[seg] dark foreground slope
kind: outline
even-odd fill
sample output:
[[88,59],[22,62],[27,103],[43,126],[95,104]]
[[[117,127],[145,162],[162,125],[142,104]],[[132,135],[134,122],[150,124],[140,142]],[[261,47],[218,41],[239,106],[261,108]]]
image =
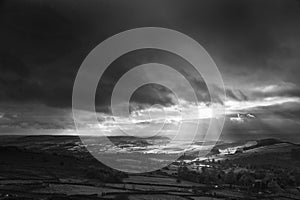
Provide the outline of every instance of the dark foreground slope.
[[[72,184],[86,186],[104,183],[120,183],[126,175],[111,169],[103,165],[92,157],[85,151],[72,155],[72,153],[67,150],[74,147],[79,140],[77,137],[44,137],[30,137],[18,138],[8,141],[4,144],[2,139],[2,144],[0,147],[0,198],[21,199],[27,198],[30,199],[44,199],[65,196],[66,192],[64,189],[57,193],[49,191],[40,193],[39,190],[47,188],[51,185],[62,184]],[[79,194],[79,191],[74,197]],[[57,145],[56,149],[53,147]],[[88,196],[85,197],[92,198]]]

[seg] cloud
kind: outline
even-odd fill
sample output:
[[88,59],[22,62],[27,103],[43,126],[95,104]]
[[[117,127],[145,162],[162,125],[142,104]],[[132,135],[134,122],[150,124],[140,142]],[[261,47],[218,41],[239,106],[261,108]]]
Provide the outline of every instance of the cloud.
[[[152,26],[163,27],[178,30],[190,36],[199,42],[205,48],[215,61],[225,81],[227,98],[226,102],[217,101],[229,107],[229,112],[235,114],[241,111],[264,112],[274,116],[268,109],[276,110],[277,119],[288,120],[292,116],[296,119],[300,114],[293,105],[297,104],[300,96],[299,68],[300,58],[300,6],[299,1],[269,0],[262,2],[258,0],[248,0],[244,1],[232,0],[225,1],[219,0],[190,1],[172,0],[161,1],[133,0],[129,2],[92,0],[79,2],[70,0],[60,1],[30,1],[12,0],[10,1],[1,1],[0,66],[0,111],[5,113],[1,120],[5,118],[14,122],[8,126],[21,126],[52,129],[72,128],[72,118],[70,114],[72,99],[72,90],[77,71],[86,55],[98,44],[110,36],[125,30],[138,27]],[[99,83],[95,99],[97,110],[104,117],[103,121],[109,121],[110,105],[110,98],[113,88],[120,77],[135,66],[151,62],[157,62],[171,66],[185,76],[191,84],[199,100],[209,107],[210,99],[204,80],[187,61],[171,53],[149,49],[144,50],[131,52],[117,59],[105,72]],[[131,99],[131,109],[137,111],[150,109],[152,104],[159,104],[166,108],[171,108],[177,105],[176,99],[171,91],[158,85],[147,85],[136,91]],[[188,103],[191,98],[187,89],[176,84]],[[265,127],[271,125],[264,121],[259,124]],[[286,112],[286,105],[292,106],[290,110]],[[7,104],[12,105],[11,110],[7,110]],[[33,112],[24,111],[26,107]],[[17,118],[11,117],[18,112]],[[26,115],[18,115],[23,111]],[[24,109],[18,105],[24,105]],[[219,92],[217,87],[215,93]]]
[[50,130],[48,129],[57,130],[53,132],[63,129],[74,129],[74,125],[72,117],[71,110],[69,109],[65,109],[55,108],[47,106],[41,104],[31,103],[0,103],[1,114],[0,123],[0,133],[2,133],[6,130],[11,129],[18,129],[26,131],[27,130],[33,130],[32,134],[36,133],[35,129],[40,129]]
[[[103,110],[103,105],[109,106],[113,89],[120,78],[131,69],[137,66],[148,63],[160,63],[172,67],[184,76],[188,80],[192,87],[190,88],[182,87],[180,83],[173,83],[177,89],[187,100],[191,100],[194,97],[190,96],[191,89],[194,91],[199,101],[204,102],[210,102],[210,98],[207,87],[200,74],[184,59],[166,51],[150,49],[145,49],[143,50],[139,50],[128,53],[115,60],[105,71],[98,85],[96,96],[96,106],[100,107],[99,111]],[[155,104],[166,106],[174,105],[176,102],[176,98],[170,89],[164,87],[157,84],[151,84],[141,87],[134,93],[131,99],[131,103],[140,104],[140,108],[146,107]],[[146,73],[142,73],[133,78],[143,80],[148,78]],[[167,81],[168,74],[160,74],[163,72],[158,72],[160,76],[166,76],[165,81]]]
[[299,86],[293,83],[287,82],[281,82],[281,83],[269,85],[264,86],[260,87],[253,88],[252,95],[250,96],[258,98],[265,97],[300,97],[300,90]]
[[[0,23],[3,27],[1,34],[1,66],[2,79],[6,82],[1,84],[2,88],[1,96],[8,100],[37,101],[51,106],[64,107],[70,107],[73,82],[77,71],[83,59],[94,46],[108,37],[123,30],[141,26],[161,26],[181,31],[193,37],[205,47],[217,63],[228,85],[239,85],[238,92],[227,91],[229,97],[242,100],[248,97],[244,90],[249,86],[285,79],[293,80],[298,86],[297,76],[300,72],[294,73],[289,72],[297,69],[299,46],[299,29],[297,25],[300,19],[299,10],[299,3],[295,1],[267,1],[263,3],[256,1],[241,1],[232,0],[224,2],[219,0],[207,1],[191,1],[187,2],[177,1],[132,1],[126,4],[119,1],[108,3],[90,0],[88,4],[80,2],[76,4],[72,1],[58,2],[44,2],[42,7],[37,1],[25,2],[17,1],[4,1],[1,6],[3,19]],[[108,111],[109,95],[116,81],[121,75],[134,66],[151,61],[157,61],[170,65],[185,75],[196,89],[198,97],[205,102],[210,100],[205,84],[200,76],[195,76],[192,67],[174,55],[150,50],[135,52],[122,58],[112,64],[103,79],[103,88],[98,91],[97,108]],[[64,8],[72,6],[72,13]],[[159,102],[168,104],[173,102]],[[126,12],[130,8],[132,12]]]

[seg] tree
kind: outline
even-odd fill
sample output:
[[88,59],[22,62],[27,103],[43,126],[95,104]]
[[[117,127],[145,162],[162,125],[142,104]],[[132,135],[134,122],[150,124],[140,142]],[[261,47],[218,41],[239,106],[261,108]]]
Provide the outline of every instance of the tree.
[[236,183],[236,179],[235,175],[233,171],[231,171],[226,175],[225,180],[225,182],[228,184],[230,184],[230,188],[232,188],[232,185]]

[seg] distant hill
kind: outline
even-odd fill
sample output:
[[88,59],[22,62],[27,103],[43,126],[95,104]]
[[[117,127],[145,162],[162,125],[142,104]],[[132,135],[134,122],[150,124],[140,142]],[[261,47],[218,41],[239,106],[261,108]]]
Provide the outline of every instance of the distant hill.
[[256,140],[256,144],[248,146],[243,146],[241,151],[233,154],[225,155],[224,156],[229,162],[237,164],[262,166],[260,165],[271,165],[278,166],[286,168],[300,168],[300,160],[298,154],[296,154],[300,152],[300,147],[298,144],[294,144],[290,142],[287,142],[276,139],[270,138],[266,138],[268,139]]
[[281,143],[285,143],[284,142],[277,139],[271,138],[266,139],[256,140],[257,144],[252,146],[242,148],[244,149],[242,150],[247,150],[261,147],[266,146],[277,144]]

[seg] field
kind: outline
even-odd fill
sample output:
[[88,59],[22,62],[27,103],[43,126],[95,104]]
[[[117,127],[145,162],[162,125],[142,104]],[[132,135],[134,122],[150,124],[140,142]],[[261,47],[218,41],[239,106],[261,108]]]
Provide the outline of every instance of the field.
[[[0,199],[29,199],[33,200],[38,199],[106,199],[176,199],[192,199],[196,200],[209,199],[248,199],[249,193],[237,187],[229,189],[230,186],[201,183],[185,179],[176,175],[178,169],[177,165],[172,165],[167,168],[150,173],[138,174],[129,174],[110,169],[93,158],[84,148],[78,137],[62,136],[9,137],[5,139],[3,135],[0,144]],[[279,143],[268,146],[262,146],[248,150],[242,154],[226,155],[227,164],[254,162],[261,162],[286,163],[286,166],[292,163],[287,155],[293,149],[297,147],[290,144],[283,143]],[[252,197],[255,199],[263,199],[261,195],[260,197]],[[299,197],[297,190],[294,199]]]

